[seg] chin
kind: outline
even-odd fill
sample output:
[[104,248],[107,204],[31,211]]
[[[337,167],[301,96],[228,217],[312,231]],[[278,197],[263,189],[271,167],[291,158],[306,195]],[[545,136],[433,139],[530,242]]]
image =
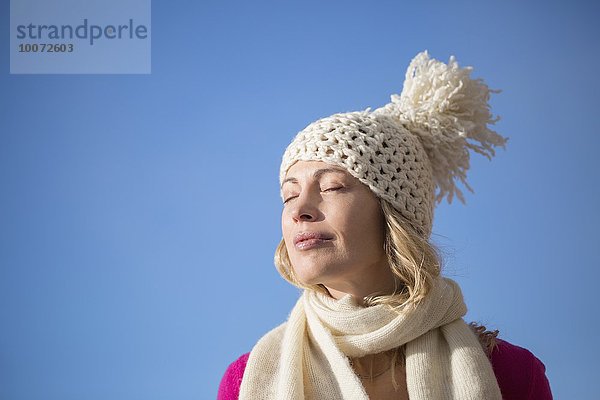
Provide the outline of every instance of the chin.
[[299,263],[298,267],[294,267],[295,275],[300,282],[305,285],[309,285],[326,284],[327,281],[339,274],[339,265],[334,265],[330,264],[326,265],[320,264],[317,265],[313,264],[305,264]]

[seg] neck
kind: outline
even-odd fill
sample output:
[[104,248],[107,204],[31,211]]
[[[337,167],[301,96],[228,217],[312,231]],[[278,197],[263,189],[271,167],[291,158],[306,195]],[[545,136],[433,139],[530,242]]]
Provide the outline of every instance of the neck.
[[354,280],[346,278],[344,281],[324,285],[329,292],[330,296],[338,300],[349,294],[354,297],[358,304],[364,305],[364,299],[369,296],[380,295],[389,295],[394,293],[396,289],[396,279],[388,266],[379,274],[373,274],[372,279],[362,276]]
[[[388,351],[380,353],[367,355],[360,358],[351,358],[351,363],[352,367],[359,376],[363,378],[373,378],[381,375],[390,369],[392,363],[398,363],[401,356],[398,352],[398,349],[393,349]],[[394,360],[394,355],[396,356]]]

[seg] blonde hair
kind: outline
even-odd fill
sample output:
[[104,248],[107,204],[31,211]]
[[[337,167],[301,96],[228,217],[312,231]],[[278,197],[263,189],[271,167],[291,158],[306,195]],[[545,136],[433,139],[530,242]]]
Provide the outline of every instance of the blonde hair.
[[[365,305],[385,304],[395,309],[416,306],[429,292],[435,279],[441,272],[441,257],[438,249],[425,238],[386,200],[378,198],[384,218],[385,237],[383,245],[391,269],[396,279],[396,290],[391,294],[370,296],[364,299]],[[295,286],[328,294],[327,289],[322,285],[304,285],[297,279],[286,248],[285,242],[282,238],[275,252],[274,261],[278,271],[283,278]]]

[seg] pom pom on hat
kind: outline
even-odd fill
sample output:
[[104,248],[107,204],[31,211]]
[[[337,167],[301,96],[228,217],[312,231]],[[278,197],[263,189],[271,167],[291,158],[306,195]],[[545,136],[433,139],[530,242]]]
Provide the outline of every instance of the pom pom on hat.
[[492,116],[488,102],[491,93],[500,91],[491,90],[481,79],[470,79],[471,67],[460,68],[452,55],[448,64],[432,59],[425,50],[418,54],[411,62],[406,73],[403,89],[400,95],[392,94],[390,103],[373,111],[374,114],[387,113],[413,133],[418,135],[432,165],[434,181],[438,190],[435,199],[439,204],[446,195],[450,204],[455,194],[465,204],[464,196],[456,184],[456,177],[473,193],[473,189],[466,182],[466,173],[469,168],[469,148],[491,159],[495,154],[494,146],[504,147],[508,139],[488,128],[488,124],[492,125],[499,119]]

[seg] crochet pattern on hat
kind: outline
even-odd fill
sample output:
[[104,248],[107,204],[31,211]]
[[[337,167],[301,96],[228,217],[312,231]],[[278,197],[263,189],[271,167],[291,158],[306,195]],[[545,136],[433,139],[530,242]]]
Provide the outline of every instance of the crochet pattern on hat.
[[321,161],[344,168],[352,175],[368,186],[378,196],[388,201],[419,230],[428,235],[432,224],[434,186],[431,176],[431,168],[427,155],[417,137],[388,116],[372,114],[367,110],[335,114],[312,123],[298,133],[284,154],[280,174],[280,182],[284,181],[287,170],[297,161]]

